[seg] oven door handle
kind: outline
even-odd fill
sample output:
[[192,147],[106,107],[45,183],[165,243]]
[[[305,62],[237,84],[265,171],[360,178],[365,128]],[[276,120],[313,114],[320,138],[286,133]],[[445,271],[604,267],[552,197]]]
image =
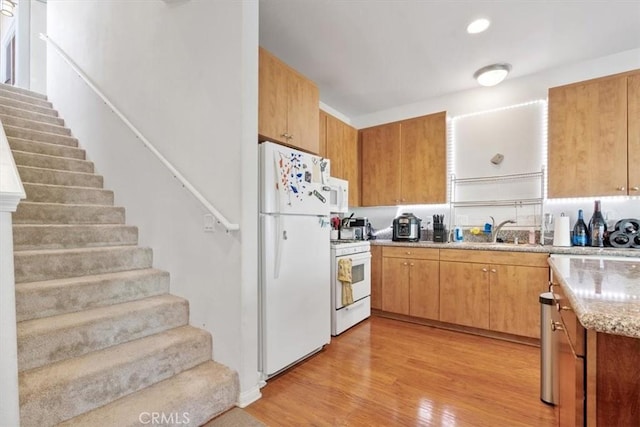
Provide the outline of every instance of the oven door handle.
[[362,298],[362,299],[344,307],[345,310],[348,311],[358,308],[364,304],[365,302],[365,298]]

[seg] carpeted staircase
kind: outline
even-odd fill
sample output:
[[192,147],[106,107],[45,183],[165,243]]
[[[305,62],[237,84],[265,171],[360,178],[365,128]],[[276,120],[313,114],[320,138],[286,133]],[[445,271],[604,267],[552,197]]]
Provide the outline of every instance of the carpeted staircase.
[[80,426],[130,426],[150,424],[155,413],[157,425],[200,425],[235,405],[238,395],[238,376],[234,371],[212,360],[212,339],[209,333],[188,325],[188,301],[169,294],[169,273],[152,268],[152,249],[137,246],[137,228],[125,224],[125,208],[113,206],[113,192],[103,189],[103,178],[94,173],[94,167],[44,95],[0,84],[0,116],[27,195],[13,215],[21,425],[42,427],[58,424]]

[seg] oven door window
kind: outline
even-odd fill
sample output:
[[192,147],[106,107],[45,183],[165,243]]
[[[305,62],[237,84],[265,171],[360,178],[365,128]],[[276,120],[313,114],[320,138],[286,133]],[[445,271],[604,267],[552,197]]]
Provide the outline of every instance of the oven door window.
[[365,266],[364,262],[359,264],[354,264],[352,267],[352,284],[356,284],[365,280]]

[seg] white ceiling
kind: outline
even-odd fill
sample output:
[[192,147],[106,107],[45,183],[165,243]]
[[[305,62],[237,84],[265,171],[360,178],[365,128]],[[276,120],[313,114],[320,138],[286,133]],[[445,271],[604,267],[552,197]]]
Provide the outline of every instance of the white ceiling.
[[[498,62],[508,62],[514,67],[508,78],[516,78],[559,66],[596,58],[640,47],[640,0],[577,1],[557,0],[497,0],[491,1],[441,0],[259,0],[260,44],[319,85],[321,101],[351,118],[459,91],[478,87],[472,75],[480,67]],[[484,33],[473,35],[466,34],[466,25],[478,16],[491,19],[491,27]]]

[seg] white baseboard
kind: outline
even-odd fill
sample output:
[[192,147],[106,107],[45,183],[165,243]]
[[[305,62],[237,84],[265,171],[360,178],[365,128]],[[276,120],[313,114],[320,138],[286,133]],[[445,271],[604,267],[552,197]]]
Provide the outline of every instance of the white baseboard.
[[261,396],[259,384],[248,390],[240,393],[237,404],[237,407],[244,408],[263,397]]

